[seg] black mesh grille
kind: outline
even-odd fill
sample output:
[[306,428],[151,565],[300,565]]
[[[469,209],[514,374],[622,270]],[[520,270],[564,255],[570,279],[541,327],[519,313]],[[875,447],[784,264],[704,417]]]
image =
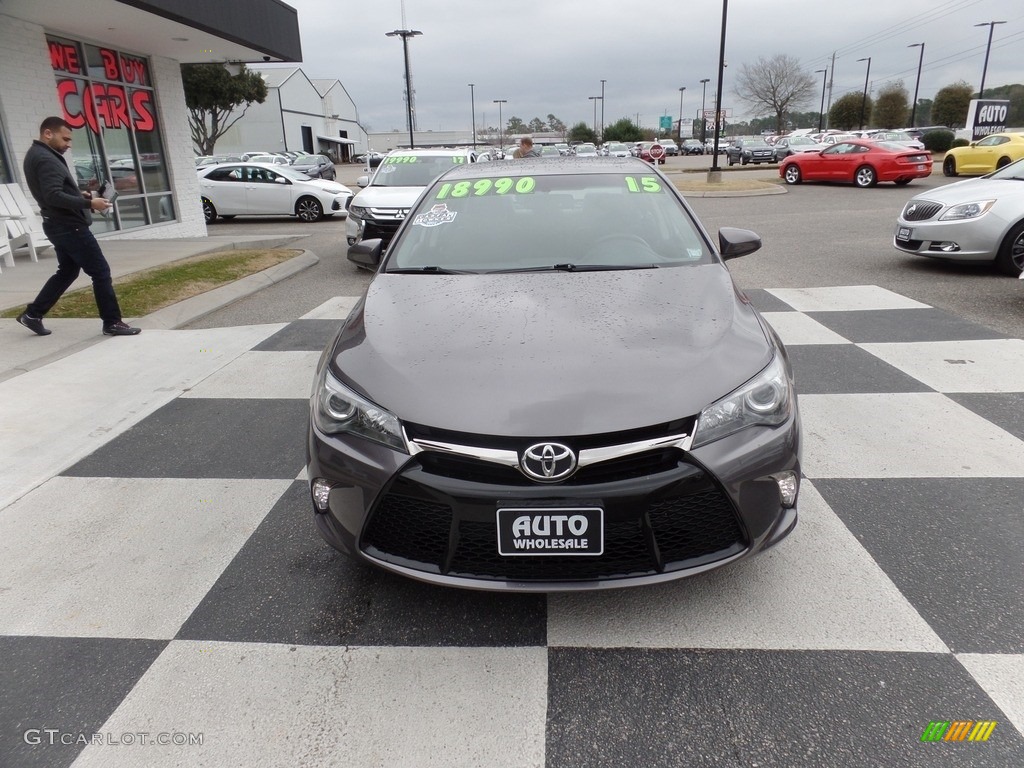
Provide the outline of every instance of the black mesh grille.
[[[375,510],[362,539],[362,549],[374,557],[429,572],[482,579],[529,581],[570,581],[657,574],[719,560],[744,551],[748,543],[731,504],[722,491],[700,469],[684,463],[677,454],[672,458],[673,468],[658,475],[647,474],[654,495],[614,496],[605,504],[604,554],[597,556],[547,555],[512,557],[498,555],[495,515],[499,503],[492,497],[468,498],[454,491],[445,503],[414,498],[419,493],[434,499],[445,495],[444,487],[466,487],[447,476],[437,488],[423,487],[432,477],[428,467],[407,472]],[[621,478],[642,467],[640,462],[633,467],[621,466],[607,476]],[[664,462],[671,451],[644,453],[645,459]],[[458,480],[475,482],[481,478],[458,474]],[[637,481],[628,479],[621,486],[635,487]],[[438,461],[451,470],[456,465]]]
[[920,221],[929,219],[941,210],[942,204],[930,202],[911,201],[905,207],[903,211],[903,218],[908,221]]
[[365,220],[362,239],[369,239],[380,238],[383,242],[384,247],[388,245],[400,226],[401,221],[387,221]]

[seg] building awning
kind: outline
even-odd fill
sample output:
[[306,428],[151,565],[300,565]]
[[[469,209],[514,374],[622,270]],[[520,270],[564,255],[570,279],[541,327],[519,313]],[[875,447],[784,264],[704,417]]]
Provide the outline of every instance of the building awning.
[[346,144],[353,145],[357,143],[356,141],[349,139],[338,137],[334,137],[322,135],[317,135],[317,139],[319,140],[341,144]]

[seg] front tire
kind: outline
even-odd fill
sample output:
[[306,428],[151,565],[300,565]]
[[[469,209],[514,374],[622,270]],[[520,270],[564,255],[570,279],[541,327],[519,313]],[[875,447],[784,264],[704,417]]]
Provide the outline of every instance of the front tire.
[[793,185],[800,184],[802,180],[802,175],[799,167],[794,162],[785,167],[783,174],[784,180],[787,184]]
[[873,167],[865,165],[858,168],[854,175],[854,181],[855,185],[861,188],[874,187],[877,183],[877,174]]
[[302,220],[306,222],[313,222],[318,221],[324,217],[324,210],[320,201],[313,197],[306,196],[299,199],[296,205],[295,214]]
[[947,177],[955,177],[959,174],[957,172],[955,158],[951,157],[946,157],[943,163],[943,174]]
[[1024,219],[1012,227],[1001,245],[995,263],[998,270],[1002,273],[1012,277],[1018,277],[1024,269]]
[[210,200],[204,197],[202,200],[202,204],[205,221],[207,225],[214,223],[217,219],[218,215],[215,207]]

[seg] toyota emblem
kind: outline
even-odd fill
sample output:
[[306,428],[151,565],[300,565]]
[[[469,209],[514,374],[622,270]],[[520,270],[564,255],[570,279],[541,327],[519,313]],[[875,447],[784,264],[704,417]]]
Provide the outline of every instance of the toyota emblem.
[[577,464],[576,454],[568,447],[559,443],[546,442],[533,445],[526,449],[521,458],[520,464],[523,472],[531,478],[539,481],[552,482],[564,479],[575,471]]

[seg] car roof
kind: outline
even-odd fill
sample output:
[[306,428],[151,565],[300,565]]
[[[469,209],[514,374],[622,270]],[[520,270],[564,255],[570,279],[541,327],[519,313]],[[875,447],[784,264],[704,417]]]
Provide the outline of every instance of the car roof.
[[439,176],[447,180],[489,178],[504,176],[520,177],[525,176],[592,175],[623,173],[650,174],[654,171],[649,163],[634,157],[625,158],[603,157],[583,161],[570,157],[563,157],[556,160],[552,159],[542,160],[534,158],[519,159],[507,164],[496,165],[487,163],[463,165],[456,165]]

